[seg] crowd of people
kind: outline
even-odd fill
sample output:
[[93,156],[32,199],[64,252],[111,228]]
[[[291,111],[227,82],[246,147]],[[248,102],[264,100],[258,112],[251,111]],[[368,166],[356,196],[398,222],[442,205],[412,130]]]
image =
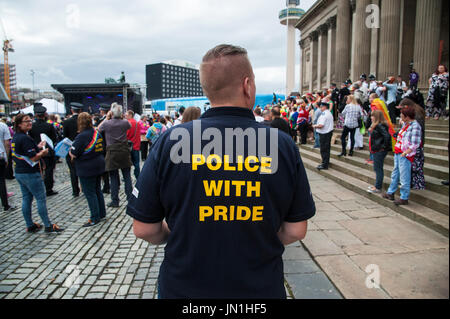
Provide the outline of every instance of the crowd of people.
[[[54,171],[56,164],[61,162],[55,151],[56,145],[68,137],[72,145],[65,159],[69,170],[73,197],[78,197],[82,191],[86,198],[90,212],[90,218],[82,227],[94,226],[106,217],[106,207],[119,207],[120,170],[123,178],[127,200],[130,198],[132,190],[131,167],[134,167],[133,174],[137,180],[140,173],[140,160],[145,161],[150,148],[165,131],[173,126],[199,118],[201,112],[198,107],[180,108],[173,118],[169,115],[163,116],[156,112],[150,116],[144,115],[137,119],[133,111],[129,110],[124,113],[122,106],[116,103],[99,105],[99,114],[90,114],[83,111],[84,106],[79,103],[70,103],[71,114],[62,119],[58,115],[48,114],[46,108],[40,103],[34,103],[34,114],[19,113],[9,121],[0,122],[0,184],[0,193],[4,211],[13,211],[16,207],[9,205],[8,199],[15,194],[7,192],[5,179],[16,179],[20,186],[22,197],[22,211],[26,226],[27,232],[34,233],[41,229],[42,225],[32,220],[31,201],[36,198],[38,212],[47,233],[57,233],[65,230],[56,224],[51,223],[48,214],[46,197],[58,195],[54,188]],[[104,194],[111,194],[111,202],[105,205]],[[47,139],[43,138],[44,133]]]
[[[172,119],[170,115],[162,116],[156,112],[151,115],[136,116],[131,109],[125,112],[119,104],[100,104],[99,114],[92,115],[83,111],[83,104],[71,103],[71,114],[62,120],[56,115],[48,115],[41,103],[35,103],[34,114],[17,114],[10,122],[0,123],[0,193],[4,211],[15,209],[7,202],[12,193],[7,193],[5,179],[17,179],[22,193],[22,211],[28,232],[38,231],[42,226],[31,219],[31,201],[36,198],[38,212],[47,232],[59,232],[63,229],[49,221],[45,197],[59,194],[53,190],[55,165],[59,160],[53,147],[47,147],[40,134],[45,134],[55,145],[66,137],[74,144],[65,159],[69,169],[73,196],[77,198],[80,194],[80,184],[89,206],[91,215],[84,227],[96,225],[106,216],[106,207],[119,207],[120,171],[123,179],[126,200],[130,199],[132,191],[131,167],[136,181],[140,173],[140,162],[146,161],[150,148],[164,132],[174,126],[197,119],[202,115],[199,107],[180,108]],[[423,169],[424,161],[425,119],[432,118],[448,117],[447,103],[449,75],[446,67],[441,64],[429,79],[430,87],[426,101],[418,89],[419,75],[412,69],[408,84],[400,77],[390,77],[385,81],[377,81],[374,75],[367,77],[364,73],[357,82],[345,81],[338,90],[336,83],[321,92],[311,92],[282,100],[274,100],[272,104],[264,107],[257,106],[253,111],[256,121],[288,133],[299,145],[314,141],[314,148],[320,148],[322,162],[317,168],[324,171],[329,168],[331,147],[335,139],[334,128],[342,129],[340,156],[353,156],[355,149],[369,148],[370,156],[365,162],[373,166],[377,181],[367,191],[393,200],[399,181],[401,185],[400,199],[394,202],[399,205],[407,205],[410,189],[426,189]],[[384,160],[389,152],[394,152],[394,168],[389,189],[383,194]],[[105,206],[104,194],[110,194],[112,200]],[[364,145],[363,137],[369,134],[369,145]],[[396,132],[396,125],[398,118],[401,125]],[[15,161],[15,174],[11,171]],[[448,186],[448,180],[442,183]]]
[[[445,66],[440,65],[430,79],[430,88],[426,101],[418,89],[419,76],[413,69],[410,74],[409,85],[400,77],[390,77],[385,81],[377,81],[374,75],[367,77],[364,73],[357,82],[345,81],[339,90],[336,84],[331,84],[331,87],[320,92],[309,92],[301,96],[289,97],[284,101],[278,100],[275,105],[267,105],[263,108],[257,107],[254,112],[255,119],[289,134],[298,144],[307,144],[307,140],[314,141],[314,148],[320,148],[322,162],[316,169],[326,171],[329,167],[332,141],[336,135],[334,129],[342,129],[341,142],[342,149],[339,157],[354,155],[354,150],[368,148],[371,156],[365,162],[373,166],[376,176],[375,185],[369,187],[367,191],[374,194],[380,194],[385,198],[393,200],[396,205],[407,205],[411,189],[420,190],[425,189],[424,167],[425,120],[431,118],[437,120],[444,116],[448,120],[448,107],[447,103],[449,75]],[[383,194],[384,162],[388,152],[394,152],[394,168],[392,173],[390,186]],[[401,186],[400,191],[400,199],[395,200],[394,195],[400,182]],[[364,135],[369,135],[369,144],[364,146]],[[441,183],[448,186],[448,180]]]

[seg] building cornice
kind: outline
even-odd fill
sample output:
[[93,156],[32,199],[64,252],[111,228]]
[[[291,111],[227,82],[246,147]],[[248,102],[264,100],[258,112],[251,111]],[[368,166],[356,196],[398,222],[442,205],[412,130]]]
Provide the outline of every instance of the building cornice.
[[335,0],[317,0],[313,5],[299,20],[297,24],[295,26],[296,28],[301,30],[310,20],[316,16],[318,12],[319,12],[330,3],[334,1]]

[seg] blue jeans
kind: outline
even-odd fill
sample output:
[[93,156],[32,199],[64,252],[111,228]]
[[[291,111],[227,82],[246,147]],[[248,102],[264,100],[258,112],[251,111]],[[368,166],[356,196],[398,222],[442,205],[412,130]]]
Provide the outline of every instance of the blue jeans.
[[314,133],[315,143],[314,148],[320,148],[320,140],[319,133],[315,130],[314,129]]
[[393,195],[397,191],[399,182],[400,182],[400,198],[403,200],[408,200],[410,195],[411,179],[411,162],[405,157],[401,157],[401,154],[394,154],[394,168],[391,177],[391,183],[387,193]]
[[101,188],[101,174],[100,176],[88,177],[79,177],[80,183],[81,183],[83,192],[87,200],[90,211],[90,218],[92,222],[98,222],[102,218],[106,217],[106,212],[104,199],[103,194]]
[[34,196],[36,199],[38,212],[41,219],[45,227],[50,227],[51,225],[48,214],[46,203],[46,192],[43,180],[39,172],[34,173],[24,173],[26,174],[16,173],[15,176],[20,186],[22,194],[22,213],[27,227],[31,227],[33,225],[32,216],[32,201]]
[[373,157],[374,164],[373,165],[374,170],[376,174],[376,181],[375,185],[376,189],[381,190],[383,185],[384,173],[384,162],[385,158],[387,155],[387,151],[382,151],[384,152],[379,152],[371,154]]
[[[119,170],[113,170],[115,171],[110,171],[111,187],[111,199],[114,204],[119,204],[119,189],[120,185]],[[130,168],[123,168],[122,170],[121,168],[123,179],[124,177],[125,188],[125,192],[127,199],[128,200],[129,200],[132,192],[132,184],[130,172]]]
[[131,160],[133,164],[134,168],[134,175],[137,180],[140,173],[140,151],[138,150],[132,150],[131,153]]

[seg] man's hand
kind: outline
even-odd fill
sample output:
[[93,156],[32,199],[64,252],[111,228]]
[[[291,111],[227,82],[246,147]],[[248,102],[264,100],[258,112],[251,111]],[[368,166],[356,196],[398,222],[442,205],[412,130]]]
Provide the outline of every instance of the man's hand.
[[288,245],[297,241],[303,240],[305,238],[307,230],[307,221],[302,221],[304,222],[292,223],[284,222],[281,226],[281,227],[278,233],[278,236],[280,240],[284,245]]

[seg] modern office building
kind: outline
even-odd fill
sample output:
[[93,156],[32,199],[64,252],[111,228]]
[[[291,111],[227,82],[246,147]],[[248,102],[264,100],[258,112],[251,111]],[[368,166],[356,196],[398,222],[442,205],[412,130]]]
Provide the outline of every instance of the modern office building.
[[147,100],[171,98],[188,97],[203,96],[203,92],[200,83],[199,74],[199,70],[192,65],[185,63],[184,66],[180,63],[158,63],[154,64],[146,65]]

